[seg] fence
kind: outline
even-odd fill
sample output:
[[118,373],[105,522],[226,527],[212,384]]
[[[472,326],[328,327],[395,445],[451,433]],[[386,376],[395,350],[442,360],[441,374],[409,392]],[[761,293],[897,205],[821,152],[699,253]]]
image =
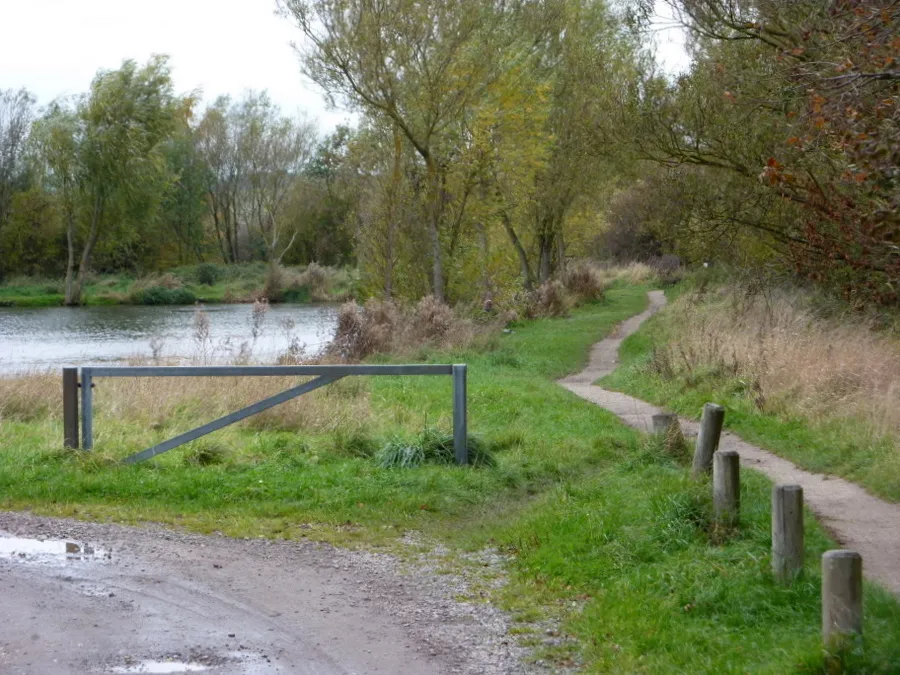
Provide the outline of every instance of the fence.
[[128,457],[124,461],[129,464],[143,461],[258,413],[348,376],[357,375],[403,376],[408,375],[451,375],[453,380],[453,429],[455,457],[458,464],[468,464],[467,433],[467,366],[463,364],[412,365],[319,365],[297,366],[194,366],[89,367],[63,368],[64,445],[69,448],[79,448],[79,435],[78,392],[81,391],[81,447],[89,451],[93,446],[93,391],[95,378],[124,377],[238,377],[261,376],[298,376],[315,378],[160,443]]

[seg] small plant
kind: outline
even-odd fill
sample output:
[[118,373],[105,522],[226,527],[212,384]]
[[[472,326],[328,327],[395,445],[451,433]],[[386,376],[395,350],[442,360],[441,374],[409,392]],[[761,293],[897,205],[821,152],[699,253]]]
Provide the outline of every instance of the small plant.
[[190,466],[208,466],[222,464],[225,460],[229,451],[223,446],[208,442],[197,442],[192,444],[190,448],[184,455],[184,464]]
[[[375,455],[376,464],[382,468],[408,468],[428,463],[451,465],[456,463],[453,435],[433,428],[425,428],[414,441],[407,442],[399,438],[391,438]],[[485,442],[478,437],[470,435],[467,440],[469,466],[492,467],[496,465],[496,460],[492,451]]]
[[422,447],[414,443],[409,443],[397,438],[389,440],[375,455],[376,465],[383,469],[396,468],[412,468],[420,466],[427,461]]
[[211,350],[211,330],[210,321],[208,313],[203,310],[198,308],[194,313],[193,322],[193,339],[201,362],[206,363],[209,358]]
[[261,298],[254,301],[251,313],[250,322],[251,333],[254,344],[263,331],[266,316],[269,310],[269,301],[265,298]]
[[338,430],[333,437],[333,449],[336,454],[358,458],[368,458],[376,455],[378,451],[378,447],[376,443],[373,439],[366,435],[357,431],[353,432],[347,432],[342,430]]

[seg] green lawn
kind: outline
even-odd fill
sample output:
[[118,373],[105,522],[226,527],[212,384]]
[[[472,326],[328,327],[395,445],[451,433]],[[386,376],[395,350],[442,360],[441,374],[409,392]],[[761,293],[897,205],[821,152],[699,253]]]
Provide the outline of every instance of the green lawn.
[[[304,536],[399,549],[395,537],[412,528],[444,542],[453,555],[491,545],[510,555],[508,585],[489,592],[518,619],[523,641],[543,644],[536,655],[558,665],[580,663],[589,672],[727,673],[734,672],[826,672],[819,641],[818,555],[833,544],[813,520],[807,522],[807,571],[802,581],[787,589],[774,586],[768,576],[768,482],[760,475],[744,472],[742,527],[731,536],[711,535],[709,486],[689,481],[686,470],[650,441],[552,382],[583,365],[590,344],[646,306],[645,288],[612,289],[607,302],[575,310],[569,318],[529,322],[498,338],[488,349],[445,353],[422,351],[412,361],[469,363],[469,428],[495,450],[497,465],[488,469],[427,465],[410,469],[378,469],[370,454],[393,436],[410,437],[427,427],[450,428],[450,378],[371,378],[358,385],[370,410],[362,425],[292,432],[244,426],[220,433],[198,447],[176,450],[140,466],[124,467],[111,461],[176,431],[116,418],[102,381],[97,382],[97,451],[90,457],[59,452],[60,421],[44,417],[0,423],[0,507],[29,508],[41,513],[132,522],[150,520],[233,535]],[[870,585],[866,590],[866,649],[850,656],[854,672],[898,672],[900,661],[900,606],[885,593]],[[561,645],[547,647],[543,630],[530,622],[556,616],[562,623]],[[335,393],[334,405],[357,398],[359,389]],[[214,464],[197,465],[203,449],[216,448]]]

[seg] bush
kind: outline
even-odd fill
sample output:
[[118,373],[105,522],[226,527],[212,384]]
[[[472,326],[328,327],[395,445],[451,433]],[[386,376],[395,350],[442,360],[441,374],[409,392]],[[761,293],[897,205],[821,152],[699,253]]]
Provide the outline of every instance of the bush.
[[130,299],[134,304],[145,305],[187,305],[196,303],[196,298],[190,290],[183,288],[170,289],[163,286],[150,286],[152,287],[142,289],[132,292]]
[[684,278],[684,270],[680,257],[669,254],[660,256],[649,261],[649,264],[656,273],[660,283],[667,285],[672,285],[680,281]]
[[374,353],[391,351],[395,328],[399,322],[399,310],[392,302],[380,302],[373,299],[368,301],[364,307],[355,302],[344,303],[339,310],[337,327],[334,339],[330,344],[329,350],[347,361],[358,361]]
[[444,337],[453,326],[456,319],[454,312],[449,306],[439,301],[431,294],[421,299],[415,309],[413,316],[413,327],[416,337],[424,341],[439,340]]
[[211,263],[200,263],[195,269],[195,277],[198,283],[203,285],[212,286],[223,278],[224,274],[218,265]]
[[263,296],[271,302],[281,302],[284,297],[284,287],[285,283],[284,272],[280,265],[272,264],[267,267],[264,283]]
[[332,270],[320,265],[315,262],[311,262],[300,276],[300,285],[307,287],[309,290],[311,299],[316,302],[324,302],[330,299],[329,293],[332,283]]
[[598,272],[589,264],[585,262],[571,263],[562,274],[562,283],[566,290],[575,297],[577,303],[595,302],[603,300],[605,296],[605,286]]
[[527,296],[525,300],[524,313],[525,318],[554,317],[560,317],[568,315],[573,303],[562,282],[557,279],[550,279]]

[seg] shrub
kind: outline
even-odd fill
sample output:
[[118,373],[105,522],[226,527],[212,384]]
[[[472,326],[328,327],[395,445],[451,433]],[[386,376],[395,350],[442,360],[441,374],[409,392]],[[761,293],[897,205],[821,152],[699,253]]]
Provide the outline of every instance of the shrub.
[[413,315],[413,327],[416,337],[424,341],[439,340],[444,337],[453,326],[456,319],[454,312],[449,306],[439,301],[432,294],[422,298],[416,306]]
[[332,283],[332,269],[321,266],[315,262],[311,262],[300,276],[300,285],[307,287],[309,290],[311,299],[316,302],[324,302],[330,299],[329,293]]
[[598,272],[589,264],[585,262],[571,263],[562,274],[562,283],[566,290],[573,295],[578,303],[602,301],[605,296],[605,286]]
[[557,279],[550,279],[528,295],[525,300],[524,313],[525,318],[554,317],[567,316],[574,303],[562,283]]
[[448,306],[427,295],[412,309],[402,308],[390,301],[368,300],[363,307],[354,301],[346,303],[339,310],[337,331],[329,349],[331,354],[345,360],[357,361],[375,353],[400,353],[412,350],[427,344],[444,348],[469,346],[478,335],[489,335],[501,325],[496,322],[480,327],[481,333],[476,333],[476,328],[471,320],[461,317]]
[[276,264],[272,264],[267,267],[264,283],[263,292],[263,297],[272,302],[281,302],[284,297],[285,275],[282,267]]
[[203,285],[212,286],[223,278],[224,274],[218,265],[211,263],[200,263],[195,270],[195,277],[198,283]]
[[369,300],[364,307],[355,302],[346,303],[340,307],[335,337],[329,347],[330,351],[346,360],[358,361],[374,353],[391,351],[394,332],[399,320],[399,311],[393,303]]
[[680,281],[684,278],[684,270],[681,263],[681,259],[675,255],[663,255],[649,261],[650,266],[656,273],[660,283],[670,285],[674,284]]
[[196,298],[190,290],[183,288],[170,289],[163,286],[150,286],[152,287],[137,290],[132,292],[130,297],[133,304],[146,305],[185,305],[196,303]]

